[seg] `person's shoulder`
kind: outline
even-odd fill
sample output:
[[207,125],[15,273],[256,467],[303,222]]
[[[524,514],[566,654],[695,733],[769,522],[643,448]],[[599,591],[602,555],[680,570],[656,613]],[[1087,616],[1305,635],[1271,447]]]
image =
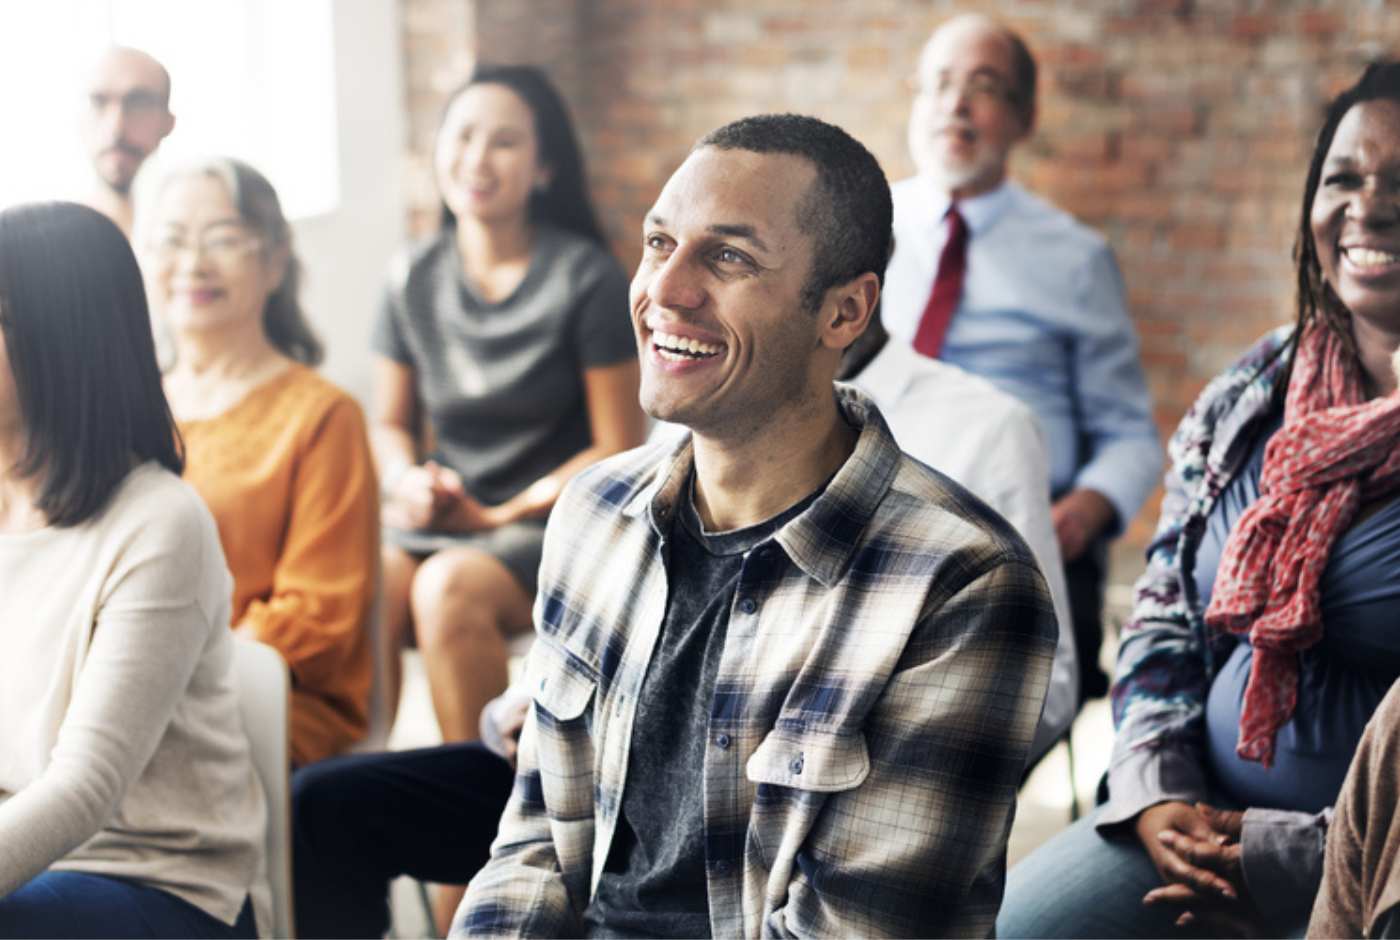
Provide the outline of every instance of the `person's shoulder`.
[[906,454],[891,487],[891,493],[910,502],[906,521],[956,542],[974,543],[995,554],[1002,554],[1035,564],[1033,558],[1021,537],[1000,515],[964,486],[945,474]]
[[391,258],[388,270],[388,289],[400,294],[408,290],[410,285],[432,274],[443,261],[445,255],[452,247],[450,229],[443,229],[430,235],[411,241],[399,249]]
[[193,487],[168,469],[155,462],[145,462],[129,472],[97,517],[90,522],[91,526],[124,543],[133,541],[168,545],[173,555],[187,556],[193,551],[196,555],[211,542],[218,546],[217,529],[207,506]]
[[912,199],[918,198],[920,194],[918,176],[912,176],[890,183],[891,198],[898,202],[907,202]]
[[893,211],[893,224],[898,229],[911,224],[925,224],[932,211],[929,205],[930,197],[927,184],[916,175],[892,183],[890,187]]
[[888,490],[868,522],[861,542],[878,550],[878,556],[895,560],[902,572],[941,577],[951,576],[968,581],[1000,564],[1036,567],[1034,557],[1024,540],[1006,520],[961,483],[906,453],[902,453]]
[[1200,394],[1192,410],[1184,421],[1190,421],[1194,418],[1208,422],[1231,409],[1245,396],[1264,397],[1271,395],[1287,361],[1285,349],[1292,337],[1294,327],[1290,324],[1277,327],[1264,334],[1208,383]]
[[1029,407],[1012,395],[1000,389],[989,380],[950,363],[915,355],[911,371],[911,380],[904,396],[912,402],[926,402],[944,412],[975,419],[977,426],[996,427],[1037,428],[1037,420]]
[[619,263],[605,244],[575,232],[556,226],[541,226],[539,231],[540,250],[546,252],[552,274],[563,277],[576,287],[584,289],[601,281],[613,280],[625,283],[626,277]]
[[347,408],[359,411],[359,405],[355,398],[334,382],[327,378],[314,368],[301,363],[294,363],[289,366],[288,387],[309,404],[322,411],[338,408]]
[[309,433],[315,433],[330,420],[364,426],[363,410],[353,396],[309,366],[294,362],[287,366],[287,372],[272,381],[277,383],[268,411],[290,428],[304,429]]
[[1025,232],[1032,233],[1039,237],[1052,238],[1059,247],[1076,249],[1087,255],[1108,251],[1107,242],[1100,233],[1071,214],[1043,197],[1030,191],[1015,181],[1009,180],[1005,183],[1005,197],[1008,203],[1004,219]]
[[1241,371],[1255,369],[1275,359],[1292,338],[1294,330],[1294,324],[1284,324],[1273,328],[1261,335],[1231,366],[1230,370]]
[[648,441],[637,447],[605,458],[580,471],[567,485],[558,501],[565,510],[586,508],[596,511],[621,510],[654,481],[659,473],[669,465],[685,442],[663,434],[661,439]]

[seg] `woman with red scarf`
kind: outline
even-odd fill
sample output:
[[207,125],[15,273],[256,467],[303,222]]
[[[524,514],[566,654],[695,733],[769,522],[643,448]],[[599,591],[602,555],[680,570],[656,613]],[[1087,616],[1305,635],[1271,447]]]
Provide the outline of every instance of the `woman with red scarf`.
[[1161,517],[1122,643],[1112,699],[1117,730],[1106,803],[1011,870],[997,930],[1001,937],[1171,936],[1185,933],[1300,935],[1317,891],[1330,812],[1367,721],[1400,673],[1400,404],[1391,360],[1400,346],[1400,63],[1375,64],[1330,105],[1308,172],[1297,244],[1298,310],[1294,325],[1271,333],[1207,387],[1174,434]]

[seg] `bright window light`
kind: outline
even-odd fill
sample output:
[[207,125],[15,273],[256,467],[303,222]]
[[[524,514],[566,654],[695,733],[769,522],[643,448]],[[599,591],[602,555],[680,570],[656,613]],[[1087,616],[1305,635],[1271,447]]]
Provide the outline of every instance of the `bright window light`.
[[111,44],[132,46],[155,56],[172,74],[171,110],[176,116],[176,128],[149,162],[154,168],[196,155],[229,155],[245,160],[262,170],[277,188],[289,217],[301,218],[333,212],[340,200],[331,0],[45,0],[41,3],[0,3],[0,83],[8,90],[0,99],[0,125],[8,128],[4,173],[0,173],[0,206],[39,199],[76,197],[90,187],[91,170],[77,130],[85,101],[85,80],[98,56]]

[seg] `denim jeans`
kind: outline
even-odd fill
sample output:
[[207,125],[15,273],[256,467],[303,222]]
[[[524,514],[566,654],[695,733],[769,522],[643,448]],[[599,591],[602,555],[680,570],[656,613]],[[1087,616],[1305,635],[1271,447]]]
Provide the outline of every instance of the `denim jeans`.
[[[1129,827],[1110,837],[1101,836],[1094,827],[1101,810],[1096,809],[1040,846],[1008,872],[1003,903],[995,926],[998,938],[1184,938],[1212,935],[1203,927],[1201,933],[1174,926],[1179,910],[1141,904],[1145,893],[1163,884],[1152,862]],[[1266,936],[1304,936],[1307,918],[1302,923],[1269,925]]]
[[133,938],[187,937],[192,938],[253,938],[257,936],[251,903],[246,900],[237,922],[231,927],[191,904],[163,890],[130,880],[72,871],[46,871],[0,900],[0,937],[62,938],[77,937]]

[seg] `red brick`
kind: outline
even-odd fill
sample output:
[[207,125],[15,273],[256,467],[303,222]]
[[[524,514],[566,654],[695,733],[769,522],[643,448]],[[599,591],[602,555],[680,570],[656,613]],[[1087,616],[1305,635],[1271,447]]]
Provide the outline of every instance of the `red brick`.
[[1299,28],[1301,33],[1307,37],[1330,38],[1340,31],[1344,25],[1341,18],[1336,12],[1329,10],[1310,10],[1299,14]]
[[1230,35],[1234,38],[1247,40],[1265,38],[1278,32],[1280,24],[1276,18],[1267,14],[1257,13],[1238,14],[1233,18],[1230,28]]
[[[477,56],[543,62],[565,89],[588,160],[596,203],[615,251],[624,266],[636,263],[640,218],[694,139],[722,121],[761,110],[798,109],[835,119],[870,147],[893,179],[912,170],[904,141],[909,101],[903,85],[930,30],[955,10],[979,9],[1021,27],[1042,65],[1038,125],[1033,140],[1013,160],[1013,175],[1101,230],[1118,253],[1144,352],[1159,430],[1166,435],[1211,375],[1268,326],[1291,316],[1293,276],[1289,253],[1297,223],[1301,188],[1321,103],[1354,80],[1373,51],[1400,47],[1400,6],[1376,3],[1363,10],[1344,0],[1129,0],[1065,3],[1048,0],[883,0],[878,4],[785,0],[667,0],[400,0],[407,122],[403,173],[412,232],[430,231],[436,221],[436,199],[428,166],[433,132],[444,95]],[[1129,528],[1128,541],[1145,539],[1156,511],[1155,498]]]

